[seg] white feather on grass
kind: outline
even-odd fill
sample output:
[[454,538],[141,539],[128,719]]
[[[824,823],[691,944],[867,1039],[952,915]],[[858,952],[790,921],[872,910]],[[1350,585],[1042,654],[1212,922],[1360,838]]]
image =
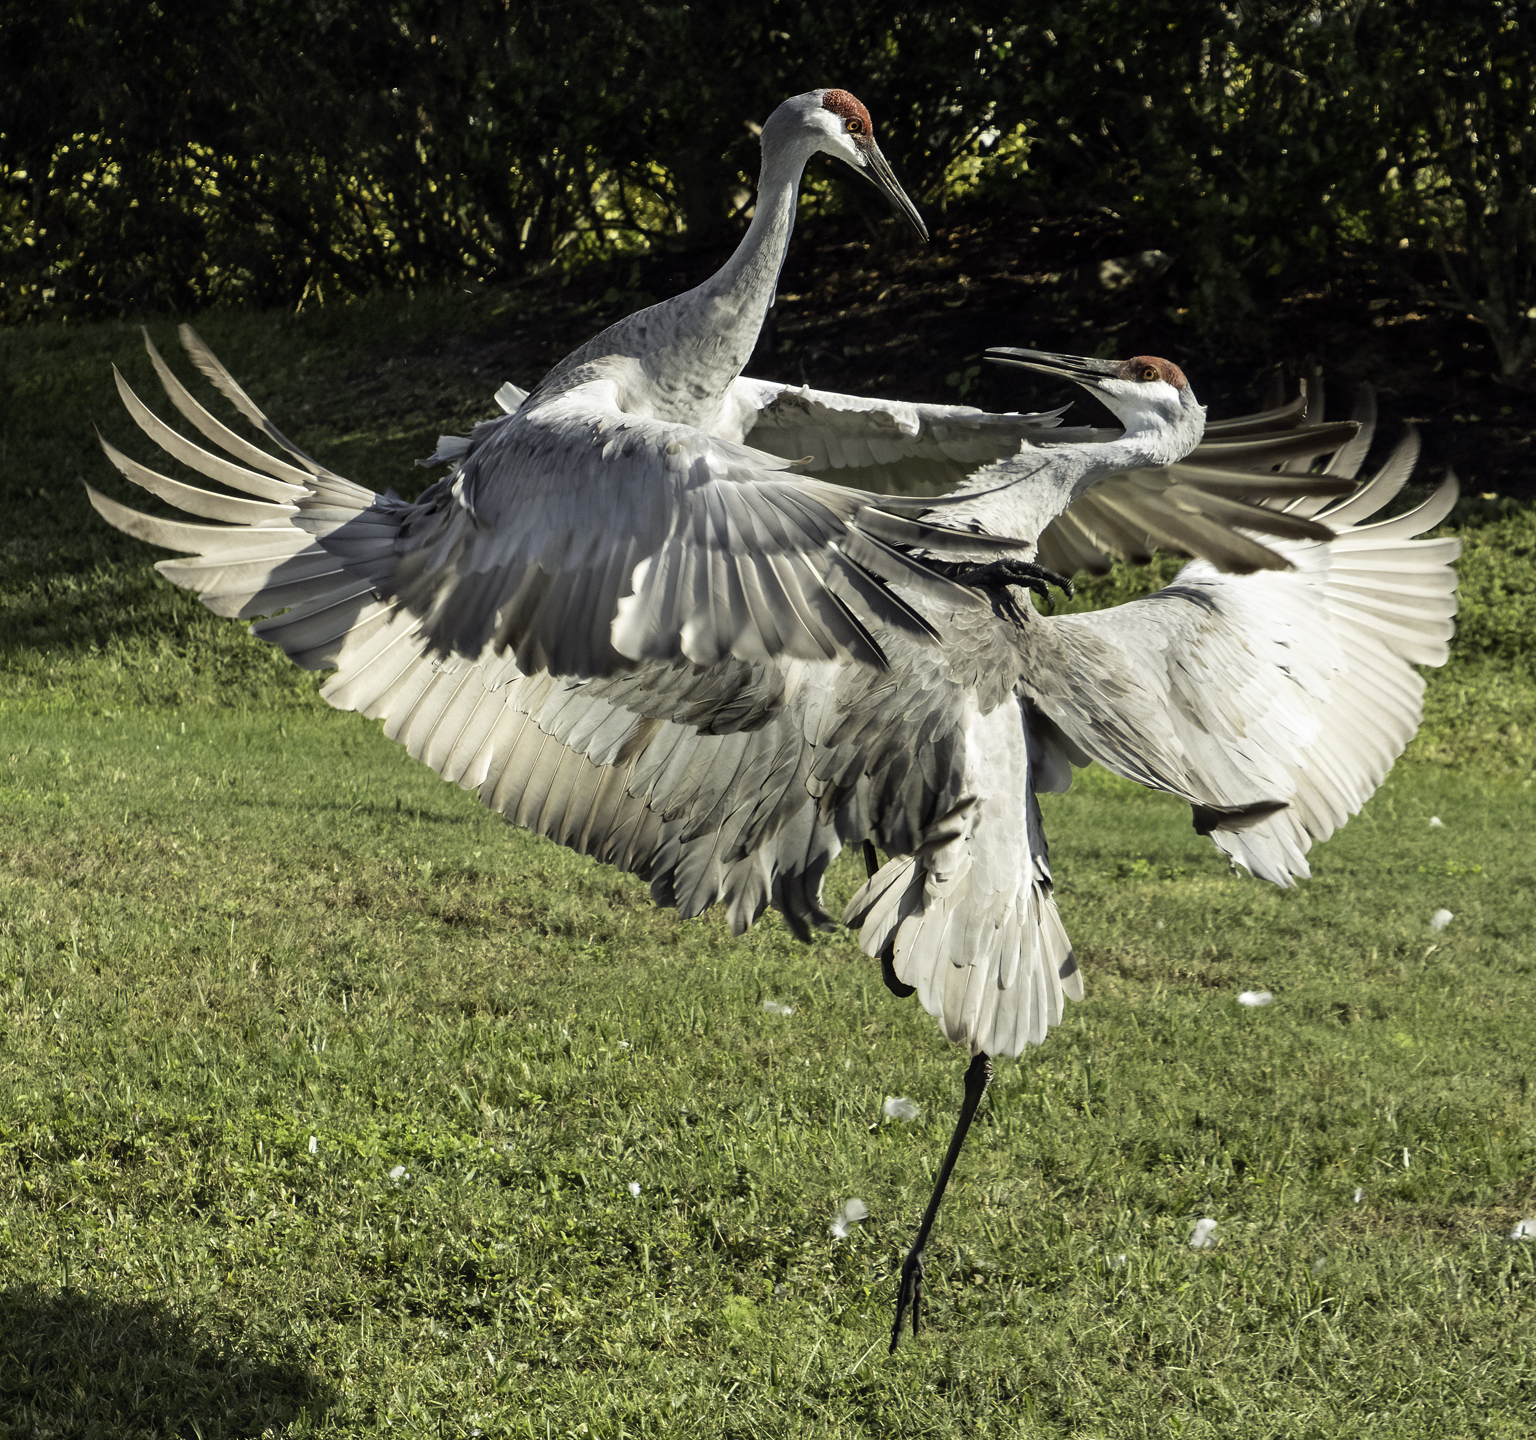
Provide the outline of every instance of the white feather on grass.
[[842,1204],[830,1225],[830,1233],[834,1239],[846,1238],[851,1227],[866,1218],[869,1212],[865,1202],[858,1198],[850,1198]]

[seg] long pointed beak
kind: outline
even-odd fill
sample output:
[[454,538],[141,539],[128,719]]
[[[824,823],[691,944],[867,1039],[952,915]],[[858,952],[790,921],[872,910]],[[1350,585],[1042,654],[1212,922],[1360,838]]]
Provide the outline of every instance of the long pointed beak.
[[991,347],[985,353],[985,358],[993,363],[1029,369],[1076,382],[1092,390],[1100,388],[1100,381],[1118,374],[1121,361],[1065,355],[1010,347]]
[[863,151],[866,166],[860,172],[889,199],[896,210],[911,226],[925,243],[929,238],[929,233],[920,214],[897,180],[891,168],[872,139]]

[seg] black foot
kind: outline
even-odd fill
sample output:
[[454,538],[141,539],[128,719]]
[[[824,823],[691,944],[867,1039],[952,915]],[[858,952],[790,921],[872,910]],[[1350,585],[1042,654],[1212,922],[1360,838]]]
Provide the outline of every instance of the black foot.
[[896,1308],[889,1353],[894,1354],[898,1347],[905,1315],[910,1311],[912,1332],[915,1337],[919,1331],[924,1271],[923,1250],[914,1247],[904,1261],[901,1271]]
[[952,563],[945,567],[945,573],[953,580],[970,587],[1004,589],[1013,586],[1029,589],[1045,600],[1048,608],[1052,606],[1051,586],[1058,588],[1070,599],[1075,593],[1075,587],[1070,579],[1033,562],[1009,559],[983,563]]

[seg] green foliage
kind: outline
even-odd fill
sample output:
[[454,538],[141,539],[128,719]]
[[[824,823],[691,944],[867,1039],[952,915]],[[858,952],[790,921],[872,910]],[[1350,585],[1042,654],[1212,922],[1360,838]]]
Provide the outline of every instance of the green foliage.
[[1456,767],[1473,766],[1536,776],[1536,667],[1530,637],[1536,633],[1536,510],[1508,507],[1501,516],[1466,526],[1460,532],[1463,548],[1459,569],[1457,632],[1452,645],[1453,663],[1426,692],[1425,721],[1410,753]]
[[1404,208],[1430,234],[1453,294],[1431,301],[1453,310],[1470,312],[1489,330],[1506,380],[1527,375],[1536,359],[1536,73],[1531,64],[1531,15],[1513,4],[1459,9],[1401,4],[1393,7],[1392,59],[1378,83],[1391,89],[1404,123],[1388,153],[1397,161],[1394,179]]
[[1030,61],[1027,81],[998,122],[1020,124],[1031,143],[1011,150],[982,182],[994,192],[1064,192],[1117,209],[1182,256],[1194,274],[1189,306],[1202,330],[1263,329],[1282,297],[1311,280],[1344,244],[1376,251],[1385,281],[1399,283],[1398,248],[1437,248],[1454,292],[1444,297],[1417,286],[1422,300],[1473,313],[1489,328],[1508,378],[1526,373],[1536,356],[1536,238],[1530,207],[1536,194],[1530,16],[1512,5],[1452,8],[1422,0],[1332,0],[1216,7],[1143,0],[1131,5],[1034,7],[1029,31],[1012,42]]
[[1051,5],[1033,12],[1034,32],[1015,43],[1032,57],[1029,92],[1019,97],[1016,113],[1034,142],[996,177],[1032,188],[1061,191],[1135,215],[1147,232],[1184,256],[1194,272],[1193,309],[1203,326],[1220,330],[1255,314],[1271,293],[1280,293],[1326,254],[1333,234],[1327,195],[1341,185],[1369,189],[1373,183],[1352,138],[1336,84],[1316,85],[1305,73],[1330,53],[1305,18],[1314,7],[1191,7],[1146,0],[1126,7]]
[[[475,278],[487,281],[651,245],[718,240],[743,223],[758,162],[753,127],[786,95],[827,83],[854,88],[876,113],[884,146],[916,195],[941,208],[952,195],[1111,207],[1182,258],[1188,308],[1205,331],[1263,330],[1277,303],[1347,245],[1379,254],[1384,279],[1401,286],[1399,246],[1438,251],[1449,290],[1418,286],[1425,300],[1475,314],[1489,329],[1507,378],[1526,376],[1536,355],[1536,149],[1529,13],[1514,4],[1450,7],[1426,0],[1301,0],[1233,6],[1148,0],[1092,5],[909,5],[867,0],[841,5],[524,4],[269,0],[196,12],[111,0],[42,7],[33,0],[0,0],[0,236],[0,318],[198,310],[216,303],[278,303]],[[822,203],[828,187],[813,175],[810,204]]]
[[881,109],[892,152],[921,190],[980,129],[1003,74],[978,62],[980,24],[878,0],[832,12],[787,3],[742,7],[441,3],[437,0],[338,0],[321,8],[290,0],[203,9],[196,14],[107,0],[56,8],[8,0],[0,8],[0,70],[5,158],[0,164],[2,318],[202,309],[216,303],[270,304],[471,277],[494,281],[569,259],[673,239],[684,227],[696,241],[715,238],[748,201],[758,150],[751,130],[786,96],[825,83],[858,86]]
[[1529,508],[1509,506],[1500,517],[1462,530],[1462,555],[1458,564],[1459,584],[1455,653],[1462,659],[1481,658],[1503,662],[1513,667],[1529,667],[1533,661],[1532,637],[1536,635],[1536,513]]

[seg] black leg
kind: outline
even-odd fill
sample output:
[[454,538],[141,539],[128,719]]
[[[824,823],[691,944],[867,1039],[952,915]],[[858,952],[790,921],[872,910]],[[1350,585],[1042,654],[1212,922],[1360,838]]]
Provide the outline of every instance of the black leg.
[[[915,993],[915,987],[905,984],[897,978],[892,957],[886,956],[882,961],[882,978],[888,989],[898,998],[905,998]],[[866,839],[862,843],[862,851],[868,879],[873,879],[880,868],[878,853],[872,840]]]
[[963,1101],[954,1131],[931,1197],[901,1271],[890,1349],[893,1354],[898,1347],[904,1317],[910,1308],[913,1334],[918,1332],[922,1293],[925,1247],[948,1182],[975,1114],[992,1076],[991,1062],[987,1055],[979,1053],[973,1057],[965,1075]]

